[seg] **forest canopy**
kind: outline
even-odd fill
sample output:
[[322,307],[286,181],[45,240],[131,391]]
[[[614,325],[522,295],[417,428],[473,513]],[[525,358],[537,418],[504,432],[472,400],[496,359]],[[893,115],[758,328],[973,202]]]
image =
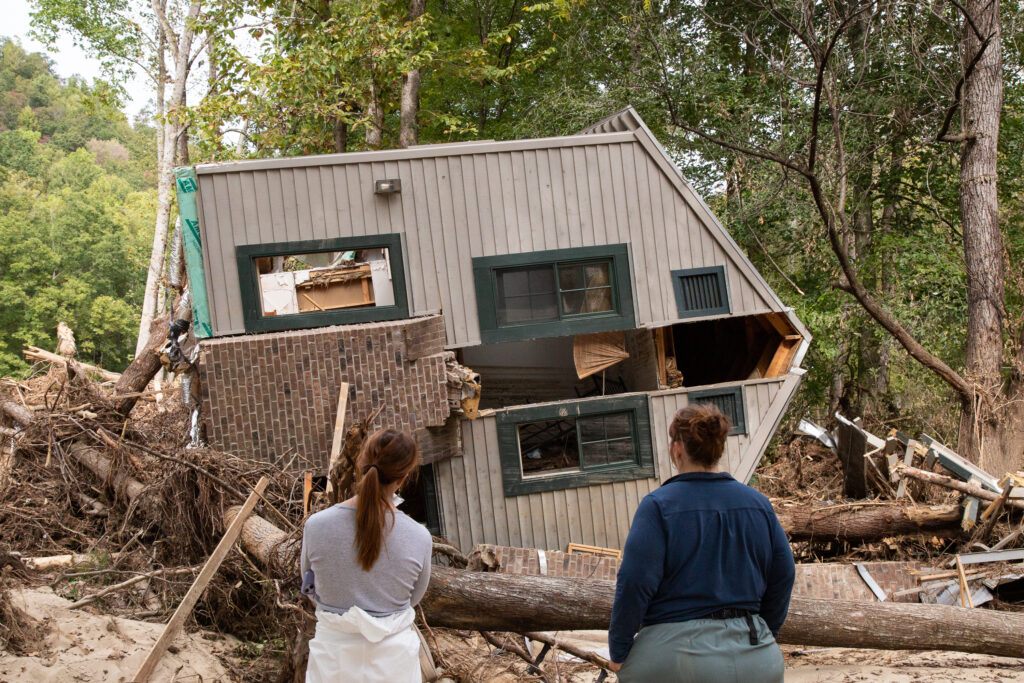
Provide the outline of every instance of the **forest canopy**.
[[112,89],[100,81],[90,85],[77,78],[59,79],[45,54],[25,52],[14,39],[0,39],[0,302],[0,375],[18,374],[28,368],[20,353],[27,344],[54,350],[57,321],[66,322],[76,333],[80,358],[115,371],[123,368],[131,359],[155,209],[154,131],[145,123],[129,124]]
[[136,64],[153,78],[156,106],[152,119],[130,125],[116,107],[116,87],[56,79],[46,59],[5,42],[0,132],[4,317],[0,322],[0,373],[23,367],[17,352],[26,343],[46,345],[59,318],[78,329],[83,353],[115,370],[129,358],[133,323],[144,333],[153,317],[172,224],[170,168],[204,161],[341,152],[473,139],[505,139],[570,134],[629,104],[635,107],[762,274],[815,334],[797,413],[826,419],[838,409],[912,431],[922,427],[953,443],[973,430],[975,442],[1002,443],[995,431],[1014,421],[1024,378],[1023,173],[1024,94],[1018,4],[881,0],[856,3],[582,0],[531,3],[520,0],[309,0],[157,0],[152,3],[33,0],[35,29],[46,38],[67,31],[116,72]]

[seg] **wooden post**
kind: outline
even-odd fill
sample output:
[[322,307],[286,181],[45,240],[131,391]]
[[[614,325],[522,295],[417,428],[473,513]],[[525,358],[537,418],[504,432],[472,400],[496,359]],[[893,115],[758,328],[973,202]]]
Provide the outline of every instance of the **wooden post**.
[[268,477],[262,477],[241,508],[240,512],[234,518],[215,549],[201,570],[199,575],[176,610],[149,654],[132,679],[133,683],[146,683],[165,652],[181,628],[208,584],[241,533],[244,523],[254,508],[269,483]]
[[339,394],[339,399],[333,436],[329,462],[327,470],[328,478],[326,493],[329,500],[331,501],[334,487],[330,475],[336,463],[340,457],[345,436],[344,425],[345,414],[347,407],[347,400],[350,386],[348,382],[342,382]]
[[312,472],[308,471],[304,471],[303,490],[303,508],[304,518],[309,516],[310,497],[312,490]]

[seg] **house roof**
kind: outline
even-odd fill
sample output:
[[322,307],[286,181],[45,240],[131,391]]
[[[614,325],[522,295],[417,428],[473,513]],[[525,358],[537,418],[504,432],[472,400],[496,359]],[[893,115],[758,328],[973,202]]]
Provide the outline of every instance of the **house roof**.
[[805,340],[793,364],[798,366],[806,351],[811,335],[792,311],[785,306],[707,205],[684,177],[672,159],[633,107],[629,106],[604,118],[574,135],[531,139],[499,141],[489,140],[423,145],[400,149],[222,162],[196,165],[198,175],[225,174],[272,170],[390,162],[503,152],[578,147],[635,142],[645,151],[693,210],[697,213],[713,237],[763,297],[774,301]]

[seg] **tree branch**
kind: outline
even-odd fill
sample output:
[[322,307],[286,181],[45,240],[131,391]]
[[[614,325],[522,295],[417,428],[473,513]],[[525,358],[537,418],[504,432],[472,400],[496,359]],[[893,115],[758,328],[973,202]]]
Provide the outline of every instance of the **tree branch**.
[[946,112],[939,132],[936,137],[937,142],[959,143],[975,138],[974,132],[964,131],[957,135],[947,135],[952,119],[960,105],[962,97],[962,89],[968,77],[972,74],[975,67],[991,41],[993,36],[991,34],[988,38],[984,39],[978,50],[959,79],[955,87],[953,100]]

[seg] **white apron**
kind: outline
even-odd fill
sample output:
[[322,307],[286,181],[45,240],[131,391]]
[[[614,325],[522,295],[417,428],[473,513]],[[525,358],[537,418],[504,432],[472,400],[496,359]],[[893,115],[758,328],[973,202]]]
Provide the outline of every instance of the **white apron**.
[[351,607],[343,615],[318,609],[315,636],[309,643],[309,657],[305,683],[422,683],[418,654],[420,645],[419,638],[413,626],[415,612],[412,608],[384,617],[373,617],[358,607]]

